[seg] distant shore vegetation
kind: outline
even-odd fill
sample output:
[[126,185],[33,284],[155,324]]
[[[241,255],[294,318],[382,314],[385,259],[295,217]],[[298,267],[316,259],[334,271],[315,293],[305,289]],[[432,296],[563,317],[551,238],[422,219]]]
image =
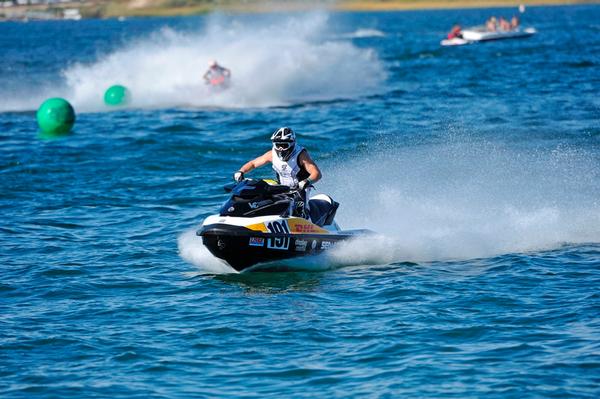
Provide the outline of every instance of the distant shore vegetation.
[[78,19],[68,17],[79,14],[85,18],[101,18],[143,16],[168,16],[201,14],[215,11],[244,12],[293,11],[304,11],[312,9],[326,9],[352,11],[375,11],[421,9],[465,8],[484,7],[505,7],[523,5],[544,5],[600,3],[600,0],[533,0],[529,1],[507,0],[174,0],[173,0],[0,0],[0,19],[46,19],[57,18]]

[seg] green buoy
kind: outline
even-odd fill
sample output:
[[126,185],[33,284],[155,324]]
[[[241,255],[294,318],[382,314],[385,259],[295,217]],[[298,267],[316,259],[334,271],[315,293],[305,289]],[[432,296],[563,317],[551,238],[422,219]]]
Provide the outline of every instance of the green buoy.
[[121,85],[113,85],[107,89],[104,95],[104,100],[105,104],[109,106],[113,106],[126,105],[130,100],[131,96],[129,90],[125,87]]
[[76,118],[74,109],[69,102],[61,98],[50,98],[43,102],[39,108],[36,115],[38,124],[43,133],[50,135],[60,135],[69,133],[73,126]]

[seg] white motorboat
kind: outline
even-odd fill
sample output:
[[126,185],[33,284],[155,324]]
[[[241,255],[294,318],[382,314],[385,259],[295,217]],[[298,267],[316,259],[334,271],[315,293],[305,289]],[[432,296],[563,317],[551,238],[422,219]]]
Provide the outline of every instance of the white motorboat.
[[478,27],[470,28],[462,30],[461,33],[463,39],[469,41],[487,41],[496,40],[529,37],[537,32],[533,27],[522,29],[518,28],[510,30],[504,30],[488,31],[483,25]]
[[510,30],[504,30],[488,31],[485,26],[475,26],[477,27],[468,28],[461,30],[460,37],[455,37],[451,39],[443,39],[440,44],[443,46],[456,46],[474,43],[475,42],[480,42],[496,40],[508,39],[523,38],[531,36],[537,32],[534,28],[530,27],[524,29],[518,28]]

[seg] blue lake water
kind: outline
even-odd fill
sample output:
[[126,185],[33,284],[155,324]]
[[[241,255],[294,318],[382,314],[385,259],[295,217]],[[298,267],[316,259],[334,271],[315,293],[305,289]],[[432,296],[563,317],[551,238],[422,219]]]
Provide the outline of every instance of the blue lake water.
[[[261,15],[215,15],[181,18],[0,23],[0,335],[0,397],[5,398],[129,397],[150,398],[278,397],[595,398],[600,395],[600,11],[598,6],[571,7],[530,7],[520,18],[539,32],[531,38],[447,48],[438,45],[453,24],[477,25],[491,15],[511,17],[515,9],[458,10],[381,13],[312,13]],[[316,187],[341,203],[337,219],[342,228],[369,228],[380,233],[376,238],[338,247],[323,259],[302,261],[298,272],[234,274],[205,250],[194,232],[205,217],[215,212],[226,197],[221,188],[244,162],[268,150],[271,131],[284,124],[293,127],[325,175]],[[78,112],[72,135],[54,140],[39,138],[34,112],[46,97],[65,96]],[[222,92],[209,91],[201,81],[209,60],[216,59],[233,71],[232,88]],[[129,87],[133,100],[129,108],[108,109],[101,100],[105,89],[116,82]],[[269,168],[251,174],[270,178]]]

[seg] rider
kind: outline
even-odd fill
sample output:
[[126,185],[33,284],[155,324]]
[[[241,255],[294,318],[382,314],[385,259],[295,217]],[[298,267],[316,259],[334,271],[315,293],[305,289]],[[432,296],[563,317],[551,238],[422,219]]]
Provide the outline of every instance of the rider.
[[260,156],[244,164],[233,176],[235,181],[240,183],[244,178],[244,174],[249,172],[268,163],[272,163],[272,166],[277,175],[277,179],[280,184],[289,186],[293,189],[299,189],[299,193],[302,203],[298,203],[296,211],[301,217],[304,210],[304,204],[306,201],[306,189],[321,178],[321,172],[317,165],[311,158],[306,149],[296,143],[296,137],[294,131],[288,127],[281,127],[271,135],[272,149]]
[[231,74],[230,70],[218,64],[216,60],[212,60],[209,64],[209,69],[204,73],[203,77],[207,85],[208,84],[219,84],[230,78]]
[[462,38],[462,33],[461,31],[462,29],[460,25],[454,25],[449,33],[448,32],[447,39],[450,40],[456,38]]

